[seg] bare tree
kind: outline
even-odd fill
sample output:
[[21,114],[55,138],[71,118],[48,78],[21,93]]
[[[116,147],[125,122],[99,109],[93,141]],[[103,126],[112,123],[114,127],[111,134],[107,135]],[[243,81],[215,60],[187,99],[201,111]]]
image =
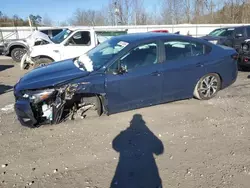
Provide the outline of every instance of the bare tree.
[[142,0],[134,0],[132,7],[133,12],[134,16],[133,14],[134,24],[137,25],[146,25],[149,19],[149,16],[144,7],[144,1]]
[[72,18],[69,20],[70,24],[75,25],[93,26],[100,25],[105,25],[105,18],[103,16],[101,11],[93,10],[85,10],[77,9],[74,14]]
[[51,19],[48,15],[44,15],[42,19],[42,21],[43,25],[48,26],[52,26],[53,25],[53,21]]
[[161,16],[159,15],[161,15],[160,10],[160,5],[158,4],[154,4],[152,10],[152,12],[147,12],[148,17],[147,22],[147,24],[151,24],[155,25],[159,24],[158,25],[162,24]]
[[109,12],[111,17],[108,18],[111,18],[109,19],[114,21],[114,25],[119,25],[117,24],[124,25],[128,25],[134,22],[131,20],[133,20],[134,2],[138,0],[110,0],[109,5]]
[[170,24],[193,23],[197,24],[208,23],[249,23],[250,19],[250,0],[161,0],[161,3],[154,5],[153,10],[147,10],[144,5],[144,0],[109,0],[109,2],[105,7],[100,10],[85,10],[77,9],[70,21],[70,24],[75,25],[85,25],[89,26],[100,25],[124,25],[163,24]]
[[178,24],[182,23],[183,19],[183,13],[185,9],[183,9],[183,0],[163,0],[162,3],[162,11],[161,9],[162,15],[163,23],[168,24]]
[[184,8],[185,17],[184,21],[188,23],[192,22],[191,21],[192,16],[191,13],[192,15],[191,10],[191,4],[190,0],[184,0],[184,5],[183,10]]
[[162,8],[161,12],[163,13],[161,13],[162,19],[162,23],[165,24],[173,24],[173,1],[175,0],[163,0],[162,3]]

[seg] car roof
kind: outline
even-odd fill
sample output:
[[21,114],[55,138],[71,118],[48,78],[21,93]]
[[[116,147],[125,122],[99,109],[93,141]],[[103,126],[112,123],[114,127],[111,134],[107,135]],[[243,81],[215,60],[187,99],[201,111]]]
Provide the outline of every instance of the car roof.
[[111,40],[113,39],[114,40],[124,41],[130,43],[145,41],[152,39],[154,40],[161,39],[177,39],[175,38],[182,39],[187,39],[185,40],[191,39],[195,40],[195,38],[187,36],[177,34],[167,33],[150,32],[146,32],[144,33],[133,33],[122,35],[112,37]]
[[186,36],[184,36],[175,34],[166,33],[154,32],[147,32],[143,33],[136,33],[121,35],[113,37],[112,38],[112,39],[124,41],[131,43],[141,41],[153,39],[168,38],[178,37],[182,38]]
[[73,26],[75,27],[70,26],[72,27],[67,28],[72,31],[81,30],[93,30],[93,29],[87,26]]
[[240,26],[236,26],[228,27],[216,28],[219,29],[228,29],[237,28],[246,27],[250,27],[250,25],[244,25]]

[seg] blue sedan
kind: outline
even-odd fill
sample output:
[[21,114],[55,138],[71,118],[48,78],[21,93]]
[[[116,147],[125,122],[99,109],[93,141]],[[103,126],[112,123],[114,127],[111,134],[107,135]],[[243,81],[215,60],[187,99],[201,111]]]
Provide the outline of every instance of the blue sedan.
[[97,111],[97,115],[114,113],[168,102],[177,100],[190,98],[194,97],[203,100],[208,100],[215,96],[219,90],[223,89],[233,84],[237,77],[237,54],[235,50],[231,48],[223,46],[215,45],[204,40],[181,35],[157,33],[141,33],[139,34],[131,34],[115,37],[102,43],[85,54],[79,57],[49,64],[34,69],[23,77],[15,86],[14,93],[16,99],[15,108],[16,113],[21,124],[26,126],[35,127],[45,123],[59,123],[63,118],[68,117],[74,118],[77,114],[84,117],[89,110]]

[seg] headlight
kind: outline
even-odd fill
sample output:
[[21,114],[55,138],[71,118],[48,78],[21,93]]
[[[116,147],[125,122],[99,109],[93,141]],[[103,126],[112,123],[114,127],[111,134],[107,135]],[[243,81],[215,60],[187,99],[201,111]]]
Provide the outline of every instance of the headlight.
[[219,42],[216,40],[210,40],[212,41],[208,41],[214,44],[217,44]]
[[37,103],[41,102],[49,98],[55,91],[54,89],[45,89],[47,90],[42,90],[28,91],[24,92],[23,97],[24,98],[29,98],[32,102]]
[[247,44],[243,44],[242,47],[243,52],[244,51],[248,51],[249,49],[249,45]]

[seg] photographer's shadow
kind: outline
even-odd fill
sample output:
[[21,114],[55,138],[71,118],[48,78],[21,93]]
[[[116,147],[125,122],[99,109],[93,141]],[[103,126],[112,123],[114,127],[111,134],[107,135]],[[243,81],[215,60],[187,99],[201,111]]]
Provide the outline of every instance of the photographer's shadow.
[[164,147],[161,141],[150,131],[145,122],[140,114],[133,115],[133,117],[128,128],[120,133],[113,141],[113,149],[120,153],[119,161],[110,187],[115,188],[161,188],[162,184],[161,180],[155,160],[153,154],[159,155],[164,152]]

